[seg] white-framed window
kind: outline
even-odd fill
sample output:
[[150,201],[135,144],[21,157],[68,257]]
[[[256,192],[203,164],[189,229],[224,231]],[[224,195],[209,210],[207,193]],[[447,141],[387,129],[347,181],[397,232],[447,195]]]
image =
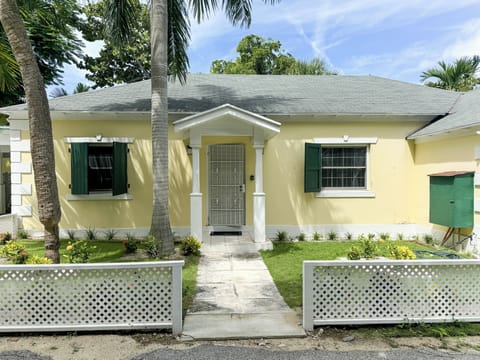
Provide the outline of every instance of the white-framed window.
[[71,190],[71,194],[66,195],[68,200],[98,200],[121,199],[127,200],[133,198],[128,193],[127,162],[128,144],[134,141],[130,138],[105,138],[101,137],[89,138],[65,138],[65,142],[70,143],[71,167],[71,181],[69,186]]
[[305,192],[315,192],[317,197],[373,197],[376,195],[371,190],[369,184],[369,162],[370,145],[377,143],[377,138],[352,138],[345,136],[342,138],[315,138],[313,143],[305,143]]

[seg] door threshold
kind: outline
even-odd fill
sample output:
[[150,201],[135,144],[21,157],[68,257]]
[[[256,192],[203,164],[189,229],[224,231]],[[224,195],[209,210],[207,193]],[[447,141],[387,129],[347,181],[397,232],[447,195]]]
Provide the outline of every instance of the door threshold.
[[232,226],[224,225],[220,226],[218,225],[216,226],[211,226],[211,231],[209,232],[210,236],[242,236],[242,227],[240,226]]

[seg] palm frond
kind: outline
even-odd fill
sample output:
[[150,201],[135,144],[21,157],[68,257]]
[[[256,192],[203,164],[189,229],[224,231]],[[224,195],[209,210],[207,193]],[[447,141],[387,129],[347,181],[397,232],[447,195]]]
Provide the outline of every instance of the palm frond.
[[176,0],[168,0],[168,12],[169,16],[168,23],[168,62],[169,76],[179,80],[182,84],[185,83],[189,65],[187,50],[190,39],[190,24],[188,20],[188,12],[184,2]]
[[21,83],[21,77],[20,70],[9,45],[8,42],[4,36],[0,36],[0,91],[3,92],[12,90],[18,87]]
[[209,15],[216,11],[218,9],[218,5],[217,0],[189,0],[189,7],[192,9],[193,15],[197,22],[200,22],[204,20],[208,19]]
[[239,25],[240,27],[244,27],[248,28],[251,24],[252,10],[252,0],[222,0],[222,7],[227,17],[232,23],[235,26]]
[[121,44],[127,41],[136,21],[135,16],[135,2],[132,0],[107,0],[105,19],[106,19],[106,30],[109,35],[116,44]]

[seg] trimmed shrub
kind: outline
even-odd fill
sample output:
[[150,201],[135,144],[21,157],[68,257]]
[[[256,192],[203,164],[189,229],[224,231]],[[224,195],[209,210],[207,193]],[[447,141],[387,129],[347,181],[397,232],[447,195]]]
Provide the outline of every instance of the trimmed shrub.
[[192,236],[187,236],[183,241],[181,245],[181,248],[183,255],[188,256],[192,255],[197,256],[201,255],[200,254],[200,249],[202,245],[202,243]]

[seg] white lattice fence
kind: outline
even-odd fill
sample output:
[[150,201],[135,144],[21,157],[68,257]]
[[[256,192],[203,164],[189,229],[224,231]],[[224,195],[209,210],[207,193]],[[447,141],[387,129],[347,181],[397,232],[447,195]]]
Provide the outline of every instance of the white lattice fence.
[[182,332],[182,271],[183,261],[162,262],[93,264],[43,265],[18,265],[0,266],[0,332],[25,331],[72,331],[122,329],[170,328],[174,334]]
[[373,261],[305,261],[303,265],[303,322],[305,329],[312,330],[315,325],[344,324],[400,323],[407,321],[435,322],[458,321],[480,321],[480,260],[429,260],[391,261],[375,260]]

